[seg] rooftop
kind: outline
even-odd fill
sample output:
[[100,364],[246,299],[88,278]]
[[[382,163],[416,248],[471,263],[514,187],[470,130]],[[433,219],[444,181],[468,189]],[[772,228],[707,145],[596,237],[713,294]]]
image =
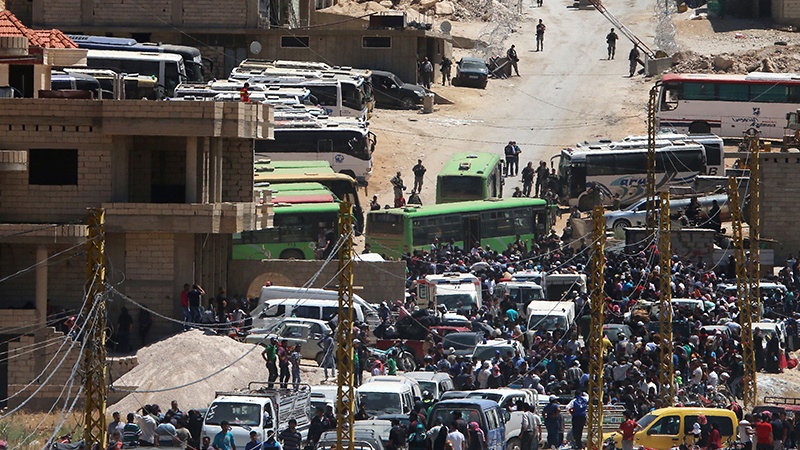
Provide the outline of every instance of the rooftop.
[[13,14],[9,10],[0,11],[0,36],[19,37],[27,37],[30,46],[45,48],[79,48],[76,44],[63,33],[59,30],[55,29],[43,30],[33,30],[27,27]]

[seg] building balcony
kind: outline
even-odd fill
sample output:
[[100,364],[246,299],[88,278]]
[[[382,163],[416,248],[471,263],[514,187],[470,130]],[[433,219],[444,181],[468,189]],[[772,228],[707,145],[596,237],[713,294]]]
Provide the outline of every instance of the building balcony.
[[235,233],[257,229],[262,219],[255,203],[249,202],[225,202],[221,203],[192,203],[186,204],[166,203],[162,204],[144,203],[102,203],[106,213],[105,231],[115,233],[142,232],[203,234],[201,233],[222,234]]

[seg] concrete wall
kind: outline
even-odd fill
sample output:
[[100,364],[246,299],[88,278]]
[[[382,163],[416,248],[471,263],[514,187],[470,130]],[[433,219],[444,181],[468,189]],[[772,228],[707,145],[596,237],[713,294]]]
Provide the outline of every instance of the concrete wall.
[[[707,229],[684,229],[670,231],[671,245],[671,251],[672,255],[678,255],[681,259],[696,262],[701,259],[707,263],[713,260],[714,250],[713,246],[714,242],[714,231]],[[626,252],[634,252],[639,250],[642,243],[649,242],[647,229],[642,228],[626,228],[625,232]]]
[[[86,274],[86,258],[83,247],[78,247],[53,259],[48,262],[48,306],[69,309],[76,309],[80,307]],[[6,308],[35,307],[35,271],[29,271],[0,284],[0,309]],[[36,245],[24,245],[4,243],[0,245],[0,277],[5,277],[36,264]],[[52,256],[72,246],[52,244],[48,246],[48,256]]]
[[800,25],[800,0],[771,0],[771,12],[772,18],[776,23],[786,25]]
[[[234,260],[228,263],[228,293],[247,293],[248,297],[257,297],[266,281],[271,281],[273,285],[290,286],[301,286],[317,272],[324,261],[277,260],[255,261]],[[404,299],[406,262],[388,261],[386,262],[356,262],[354,269],[354,285],[360,287],[355,292],[367,301],[374,303]],[[311,287],[335,289],[339,281],[333,277],[338,273],[338,264],[335,260],[328,264]],[[324,284],[333,278],[330,285]]]
[[762,153],[760,160],[761,175],[760,180],[761,193],[760,197],[761,203],[761,238],[777,240],[778,244],[767,244],[775,250],[775,265],[782,265],[790,254],[796,257],[800,251],[800,235],[797,231],[797,213],[800,209],[800,190],[797,183],[797,171],[800,166],[800,154],[792,153]]

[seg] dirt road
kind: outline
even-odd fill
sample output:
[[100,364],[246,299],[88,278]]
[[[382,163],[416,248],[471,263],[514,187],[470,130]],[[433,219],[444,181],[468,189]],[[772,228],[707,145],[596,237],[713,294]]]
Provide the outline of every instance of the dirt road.
[[[433,204],[436,175],[451,153],[465,150],[502,152],[504,145],[514,139],[523,150],[520,167],[529,161],[549,160],[564,147],[582,140],[600,137],[621,137],[632,133],[645,134],[645,110],[650,81],[640,77],[628,78],[627,55],[632,45],[623,37],[618,43],[616,59],[607,61],[605,38],[612,25],[597,11],[571,9],[571,2],[560,0],[546,0],[542,8],[534,7],[526,0],[517,30],[506,41],[507,45],[515,44],[519,55],[521,76],[504,80],[492,79],[486,89],[434,86],[434,90],[455,101],[455,105],[439,105],[433,114],[425,115],[418,112],[377,110],[369,126],[378,136],[374,173],[368,196],[377,194],[382,205],[392,201],[389,178],[400,169],[410,184],[412,179],[411,168],[420,157],[428,168],[421,198],[425,204]],[[653,17],[651,4],[626,0],[611,0],[603,3],[646,42],[652,42]],[[535,25],[540,17],[547,27],[544,52],[535,52]],[[509,195],[519,180],[507,179],[505,192]],[[459,35],[459,24],[455,22],[452,34]],[[456,59],[470,53],[457,50]]]

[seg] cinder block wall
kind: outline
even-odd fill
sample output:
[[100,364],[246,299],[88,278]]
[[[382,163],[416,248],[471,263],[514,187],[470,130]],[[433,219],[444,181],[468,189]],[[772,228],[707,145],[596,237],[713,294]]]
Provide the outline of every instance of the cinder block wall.
[[[709,229],[683,229],[670,231],[671,251],[672,255],[677,255],[682,259],[696,262],[701,259],[708,264],[713,260],[713,251],[714,231]],[[643,228],[629,228],[625,229],[626,252],[637,251],[643,243],[649,242],[648,231]]]
[[779,244],[771,244],[775,252],[775,266],[783,265],[789,254],[797,256],[800,251],[800,234],[796,229],[800,207],[800,188],[797,181],[797,174],[800,167],[800,154],[794,153],[762,153],[760,159],[761,176],[759,185],[761,189],[760,201],[761,237],[765,239],[775,239]]

